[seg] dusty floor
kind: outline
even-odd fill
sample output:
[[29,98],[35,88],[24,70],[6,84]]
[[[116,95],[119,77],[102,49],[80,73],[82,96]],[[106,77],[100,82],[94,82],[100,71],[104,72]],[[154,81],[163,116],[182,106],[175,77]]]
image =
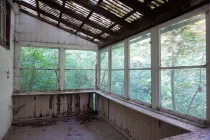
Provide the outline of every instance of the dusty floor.
[[38,121],[32,121],[28,123],[14,124],[16,125],[12,126],[8,133],[4,139],[5,140],[126,140],[126,138],[116,130],[109,124],[104,120],[97,116],[95,117],[83,116],[71,117],[58,119]]

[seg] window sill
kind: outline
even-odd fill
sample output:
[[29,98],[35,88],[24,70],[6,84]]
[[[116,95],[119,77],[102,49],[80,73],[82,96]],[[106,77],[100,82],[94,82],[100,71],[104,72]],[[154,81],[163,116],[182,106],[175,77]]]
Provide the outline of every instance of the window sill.
[[26,91],[18,93],[13,94],[13,96],[34,96],[49,95],[56,95],[71,94],[80,94],[91,93],[95,93],[95,90],[70,90],[68,91]]
[[188,133],[180,135],[175,136],[162,139],[163,140],[209,140],[210,138],[210,128],[205,128],[207,129],[203,129],[199,131],[195,132]]
[[96,93],[110,100],[120,104],[124,106],[134,110],[136,111],[152,117],[159,120],[167,123],[177,127],[181,128],[190,132],[199,131],[204,128],[208,126],[205,125],[199,124],[198,123],[194,123],[188,120],[180,118],[174,115],[171,115],[167,113],[164,113],[164,112],[152,109],[150,107],[138,104],[128,100],[116,97],[110,94],[107,94],[99,90],[97,90]]

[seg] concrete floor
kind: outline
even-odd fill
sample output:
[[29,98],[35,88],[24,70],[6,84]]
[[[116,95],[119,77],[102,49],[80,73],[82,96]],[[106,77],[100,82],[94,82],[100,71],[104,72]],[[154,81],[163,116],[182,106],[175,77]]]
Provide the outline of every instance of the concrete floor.
[[100,117],[96,116],[97,117],[92,118],[85,116],[80,117],[76,116],[78,117],[71,117],[59,119],[54,120],[56,119],[37,121],[33,121],[16,124],[10,128],[9,133],[5,136],[4,140],[126,140],[126,138],[115,129],[113,127]]

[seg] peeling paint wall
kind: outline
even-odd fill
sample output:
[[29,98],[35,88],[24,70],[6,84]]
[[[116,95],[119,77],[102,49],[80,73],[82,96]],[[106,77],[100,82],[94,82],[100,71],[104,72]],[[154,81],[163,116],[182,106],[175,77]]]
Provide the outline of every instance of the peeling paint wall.
[[[77,93],[73,94],[69,94],[45,95],[17,95],[13,97],[14,113],[14,121],[17,121],[16,122],[20,120],[29,119],[44,118],[53,117],[68,116],[85,113],[91,108],[92,109],[93,107],[92,100],[92,93],[84,93],[80,94]],[[90,96],[91,98],[88,97]]]
[[[10,50],[7,50],[1,46],[0,47],[0,138],[1,140],[11,125],[12,119],[13,118],[12,111],[13,110],[12,103],[13,84],[13,68],[14,44],[14,28],[15,16],[12,10],[11,13],[11,20],[10,41],[11,41],[10,45]],[[9,78],[7,78],[7,75],[5,71],[9,71]]]

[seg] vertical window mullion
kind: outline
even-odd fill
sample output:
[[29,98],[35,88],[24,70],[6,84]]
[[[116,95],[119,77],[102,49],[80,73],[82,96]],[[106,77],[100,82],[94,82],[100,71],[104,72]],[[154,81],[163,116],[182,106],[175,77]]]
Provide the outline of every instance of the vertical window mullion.
[[155,109],[159,107],[160,107],[160,75],[159,66],[160,68],[160,35],[158,27],[153,27],[151,31],[151,63],[151,90],[152,96],[151,94],[152,102],[152,108]]
[[108,49],[108,57],[109,55],[108,60],[108,83],[109,87],[108,92],[111,93],[111,86],[112,76],[111,77],[112,70],[112,53],[111,46],[109,46]]
[[[207,81],[206,85],[207,89],[205,90],[207,90],[206,94],[207,98],[206,103],[207,101],[206,109],[207,121],[209,125],[210,123],[210,12],[208,11],[206,15],[206,42],[207,40],[206,45],[206,62],[207,60],[206,64],[207,66],[206,73],[207,71],[206,76],[207,74],[206,81],[207,79],[206,83]],[[210,9],[210,4],[209,6],[209,11]]]
[[101,88],[101,64],[100,66],[101,62],[101,50],[97,50],[96,59],[97,63],[96,64],[96,72],[97,70],[96,75],[96,87],[97,89]]
[[64,81],[65,77],[65,49],[64,48],[60,48],[59,53],[59,67],[60,71],[59,75],[60,73],[59,80],[59,88],[62,92],[64,90],[64,86],[65,80]]
[[129,97],[129,42],[127,38],[124,43],[124,96],[127,100]]

